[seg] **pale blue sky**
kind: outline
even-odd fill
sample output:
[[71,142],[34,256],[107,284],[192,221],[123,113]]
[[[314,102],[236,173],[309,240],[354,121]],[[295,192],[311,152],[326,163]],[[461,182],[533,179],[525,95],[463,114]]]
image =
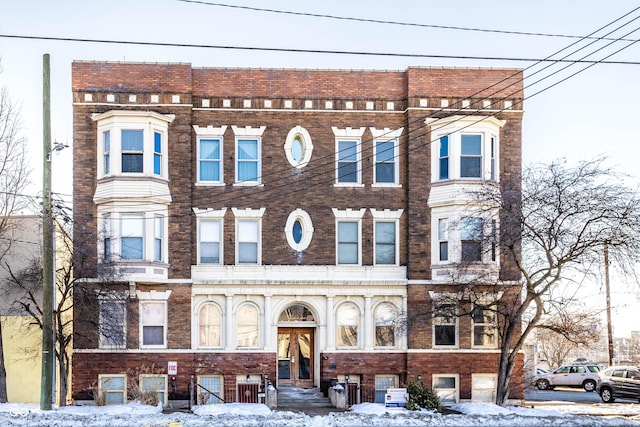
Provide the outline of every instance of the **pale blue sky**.
[[[578,40],[570,38],[533,36],[370,23],[262,12],[183,2],[176,0],[85,1],[1,0],[0,34],[209,45],[490,57],[544,58]],[[7,86],[13,99],[22,105],[23,130],[30,142],[33,161],[33,195],[37,195],[41,182],[42,94],[42,59],[45,52],[51,55],[52,137],[57,141],[72,145],[71,64],[73,60],[168,62],[187,62],[196,67],[243,67],[331,69],[379,69],[402,70],[409,66],[452,66],[461,67],[528,68],[534,63],[494,60],[439,59],[303,53],[284,53],[238,50],[142,46],[16,39],[0,37],[1,74],[0,85]],[[638,122],[637,105],[640,98],[640,65],[615,65],[599,64],[559,85],[526,100],[523,137],[525,163],[551,160],[560,156],[576,161],[604,154],[610,156],[610,163],[639,179],[640,133],[634,128]],[[432,25],[553,34],[586,35],[619,18],[639,6],[637,0],[544,0],[528,1],[508,0],[447,2],[426,0],[327,0],[312,2],[285,0],[219,0],[220,3],[317,14]],[[71,195],[71,149],[53,158],[54,192]],[[621,289],[614,294],[615,309],[621,314],[639,308],[636,298]],[[640,42],[609,59],[621,61],[640,61]],[[524,91],[529,97],[559,79],[552,77]],[[538,66],[525,72],[527,85],[551,73],[532,74],[542,67]],[[611,36],[621,37],[640,26],[638,19]],[[588,59],[598,59],[626,45],[620,42]],[[623,335],[633,327],[621,321],[615,327]],[[628,35],[632,39],[640,39],[640,31]],[[581,67],[572,67],[563,76],[578,71]],[[640,14],[636,13],[620,23],[627,22]],[[575,60],[586,52],[570,56]]]

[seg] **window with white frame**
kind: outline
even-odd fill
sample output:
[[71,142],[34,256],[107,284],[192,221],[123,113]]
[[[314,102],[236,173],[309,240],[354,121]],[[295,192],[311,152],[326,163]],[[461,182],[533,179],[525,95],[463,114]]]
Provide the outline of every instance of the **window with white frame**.
[[438,143],[432,144],[432,182],[460,179],[482,179],[499,181],[499,132],[506,122],[491,116],[451,116],[446,118],[438,119],[429,118],[425,120],[431,131],[431,140]]
[[160,262],[164,260],[164,255],[163,257],[164,249],[164,217],[161,215],[154,215],[154,261]]
[[144,392],[149,392],[157,394],[158,402],[161,402],[165,407],[168,403],[168,392],[167,388],[168,384],[168,376],[160,374],[140,374],[140,390]]
[[167,302],[155,300],[141,300],[139,304],[140,310],[140,325],[141,333],[140,337],[141,341],[140,344],[141,348],[166,348],[167,322]]
[[237,251],[238,255],[237,264],[258,264],[259,257],[258,254],[258,248],[260,241],[260,225],[258,220],[241,220],[236,223],[237,229]]
[[362,136],[366,128],[354,129],[350,128],[340,129],[333,127],[334,134],[336,137],[336,184],[341,185],[361,185],[361,160],[361,146]]
[[166,214],[157,214],[153,211],[145,212],[112,212],[101,214],[100,237],[102,244],[98,246],[100,259],[107,262],[123,260],[129,262],[143,261],[154,262],[167,262],[167,242],[165,237],[167,232]]
[[483,247],[482,243],[483,237],[483,219],[479,217],[462,217],[460,220],[461,255],[461,260],[464,262],[481,262],[483,259]]
[[370,129],[373,135],[374,141],[374,185],[399,185],[399,138],[404,128],[393,130],[388,128],[378,129],[372,127]]
[[433,389],[437,395],[441,404],[446,406],[455,404],[459,402],[459,374],[432,374]]
[[482,178],[483,154],[483,135],[479,134],[460,134],[461,142],[460,171],[460,178]]
[[223,136],[228,126],[215,127],[211,126],[203,127],[195,125],[193,127],[197,137],[197,184],[222,184],[224,181],[223,156]]
[[121,129],[121,173],[144,173],[144,141],[143,136],[145,132],[141,129]]
[[374,222],[375,232],[375,265],[398,265],[397,255],[398,253],[397,246],[397,221],[384,221],[380,220]]
[[390,303],[381,303],[376,307],[374,312],[375,322],[375,347],[395,347],[396,343],[395,337],[396,325],[396,321],[398,314],[396,307]]
[[338,264],[351,264],[358,265],[360,261],[359,246],[359,231],[360,225],[359,221],[352,221],[342,220],[337,222],[337,260]]
[[492,303],[485,301],[478,301],[474,306],[472,311],[473,331],[473,346],[475,347],[496,348],[498,343],[497,340],[497,316],[495,307]]
[[163,152],[162,133],[156,131],[154,134],[154,159],[153,163],[154,169],[154,175],[163,175],[163,160],[162,162]]
[[200,307],[198,315],[199,327],[199,347],[216,348],[221,346],[221,311],[217,304],[213,303],[205,303]]
[[236,157],[235,162],[236,184],[245,185],[253,185],[261,183],[261,137],[266,127],[254,128],[249,127],[241,128],[236,126],[232,126],[235,135]]
[[218,210],[210,209],[204,209],[192,208],[197,217],[198,253],[198,264],[212,264],[219,265],[223,264],[223,220],[226,212],[226,208]]
[[199,387],[198,386],[197,405],[216,404],[224,403],[224,378],[220,375],[199,375],[197,379]]
[[308,248],[311,242],[313,236],[314,230],[310,215],[305,211],[299,208],[290,213],[287,219],[284,230],[287,241],[290,247],[297,252],[300,252]]
[[259,346],[259,313],[257,307],[250,303],[243,303],[238,307],[236,316],[237,330],[237,348],[255,348]]
[[234,214],[236,218],[236,265],[256,264],[260,265],[262,261],[261,254],[262,256],[261,219],[265,209],[263,208],[257,210],[251,209],[242,209],[232,208]]
[[438,218],[438,261],[448,261],[449,257],[449,241],[448,222],[448,218]]
[[98,389],[100,394],[104,396],[106,405],[125,404],[127,401],[127,379],[125,374],[98,374]]
[[98,179],[106,176],[115,175],[153,176],[167,179],[167,144],[168,126],[174,119],[175,115],[165,115],[149,111],[136,111],[112,110],[107,112],[93,115],[92,119],[98,123],[99,148],[102,155],[98,156]]
[[385,399],[387,391],[387,389],[393,388],[397,388],[399,383],[399,379],[397,375],[375,375],[375,394],[374,403],[385,403]]
[[336,311],[336,325],[337,329],[336,340],[336,344],[338,348],[358,348],[359,342],[360,312],[356,304],[350,302],[341,304]]
[[291,165],[299,169],[304,167],[309,163],[313,150],[313,145],[311,137],[308,131],[303,126],[296,126],[290,130],[285,141],[284,148],[287,159]]
[[140,260],[144,259],[144,230],[145,226],[144,221],[144,215],[140,213],[136,213],[134,214],[121,214],[120,219],[121,224],[120,229],[121,233],[120,238],[120,255],[123,260]]
[[436,347],[458,347],[457,314],[457,304],[448,296],[443,298],[437,298],[433,300],[433,345]]
[[110,175],[111,171],[110,169],[111,163],[110,159],[111,149],[110,134],[111,136],[110,130],[106,130],[102,133],[103,137],[103,175]]
[[126,326],[127,322],[126,311],[126,300],[124,296],[110,295],[99,298],[99,344],[100,348],[126,348]]
[[497,384],[497,374],[472,374],[472,387],[471,400],[478,402],[494,402],[495,400]]
[[221,220],[201,220],[199,223],[199,264],[221,264]]
[[439,138],[439,152],[438,175],[438,180],[445,180],[449,179],[449,135],[445,135]]

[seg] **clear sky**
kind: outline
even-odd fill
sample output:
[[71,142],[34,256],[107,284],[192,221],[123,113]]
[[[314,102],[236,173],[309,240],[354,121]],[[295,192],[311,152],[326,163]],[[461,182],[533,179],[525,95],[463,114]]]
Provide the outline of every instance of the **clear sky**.
[[[524,164],[565,157],[572,162],[606,154],[612,165],[631,175],[634,185],[639,179],[640,133],[634,130],[638,123],[640,64],[597,64],[571,77],[589,64],[538,65],[535,61],[513,61],[506,58],[532,59],[553,58],[604,60],[640,63],[640,44],[628,41],[590,40],[561,36],[586,36],[616,21],[615,25],[597,32],[597,36],[633,40],[640,40],[640,14],[638,0],[546,0],[524,1],[508,0],[447,2],[427,0],[327,0],[312,2],[285,0],[220,0],[216,7],[213,0],[193,1],[167,0],[113,0],[108,2],[65,0],[0,0],[0,35],[238,47],[388,53],[414,55],[456,56],[451,58],[301,53],[193,47],[147,46],[0,37],[0,86],[7,86],[13,99],[22,105],[23,130],[30,143],[33,162],[33,195],[37,195],[42,181],[42,54],[51,54],[52,139],[72,146],[71,61],[76,60],[161,62],[185,62],[197,67],[224,67],[405,70],[408,66],[437,66],[511,68],[525,68]],[[629,320],[640,307],[637,294],[614,279],[612,283],[616,336],[640,328]],[[66,150],[53,158],[53,189],[71,204],[71,150]],[[593,288],[594,304],[605,304],[599,284]],[[272,9],[270,12],[220,6],[220,4]],[[320,17],[307,14],[352,18],[359,20]],[[416,25],[402,25],[362,20],[385,21]],[[298,14],[277,13],[273,10],[294,12]]]

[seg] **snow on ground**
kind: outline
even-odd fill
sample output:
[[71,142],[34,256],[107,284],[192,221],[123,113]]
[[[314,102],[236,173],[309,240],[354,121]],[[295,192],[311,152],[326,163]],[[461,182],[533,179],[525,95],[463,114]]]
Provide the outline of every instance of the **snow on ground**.
[[584,405],[557,403],[540,405],[535,408],[513,407],[502,407],[487,403],[461,403],[450,408],[461,413],[447,415],[426,411],[387,412],[382,404],[365,403],[354,406],[350,411],[322,416],[313,416],[285,411],[272,411],[264,405],[235,403],[194,407],[193,414],[182,413],[162,414],[162,408],[134,403],[101,407],[91,406],[71,406],[42,412],[36,404],[0,404],[0,426],[56,427],[122,427],[246,427],[317,427],[370,426],[374,427],[437,426],[539,426],[561,425],[565,427],[600,426],[640,426],[640,404],[634,403],[598,404]]

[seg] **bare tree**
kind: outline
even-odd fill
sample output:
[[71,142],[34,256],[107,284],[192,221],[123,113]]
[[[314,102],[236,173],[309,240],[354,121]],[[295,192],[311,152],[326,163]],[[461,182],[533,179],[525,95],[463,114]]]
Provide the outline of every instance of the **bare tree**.
[[[0,263],[11,248],[11,244],[15,240],[13,224],[10,220],[10,217],[22,211],[28,205],[28,199],[24,195],[24,190],[29,183],[29,171],[25,140],[19,135],[20,127],[20,110],[11,100],[6,88],[0,86]],[[0,403],[7,403],[6,373],[2,337],[2,323],[0,319]]]
[[[58,237],[56,241],[55,301],[53,313],[53,323],[56,360],[57,364],[59,406],[65,406],[69,387],[69,377],[71,365],[70,357],[74,336],[78,335],[76,330],[86,330],[82,324],[90,324],[90,329],[98,330],[99,339],[115,341],[122,335],[121,321],[122,313],[113,313],[107,311],[107,315],[112,314],[116,319],[101,317],[95,312],[95,300],[107,298],[114,301],[114,293],[105,296],[83,281],[83,269],[89,265],[87,243],[80,238],[76,238],[75,247],[71,236],[61,223],[57,222]],[[16,313],[29,316],[31,320],[30,324],[42,328],[42,267],[39,257],[35,257],[27,266],[17,271],[13,271],[8,263],[4,264],[10,276],[3,285],[12,289],[16,299],[13,303]],[[114,281],[114,270],[105,266],[101,270],[101,280]],[[121,291],[122,300],[127,301],[128,294]],[[41,348],[30,349],[34,355],[39,353]],[[86,307],[92,307],[91,313]]]
[[501,181],[499,192],[494,188],[476,193],[478,202],[500,211],[499,249],[504,257],[512,260],[521,277],[520,292],[507,295],[490,306],[498,314],[501,351],[496,396],[496,404],[504,405],[509,396],[511,377],[515,368],[517,355],[527,338],[553,307],[553,290],[568,286],[577,275],[592,274],[591,267],[602,262],[603,247],[607,244],[617,264],[621,269],[632,268],[640,253],[640,200],[636,191],[626,186],[623,177],[607,166],[605,158],[598,158],[569,167],[563,159],[547,165],[537,165],[526,169],[521,179]]

